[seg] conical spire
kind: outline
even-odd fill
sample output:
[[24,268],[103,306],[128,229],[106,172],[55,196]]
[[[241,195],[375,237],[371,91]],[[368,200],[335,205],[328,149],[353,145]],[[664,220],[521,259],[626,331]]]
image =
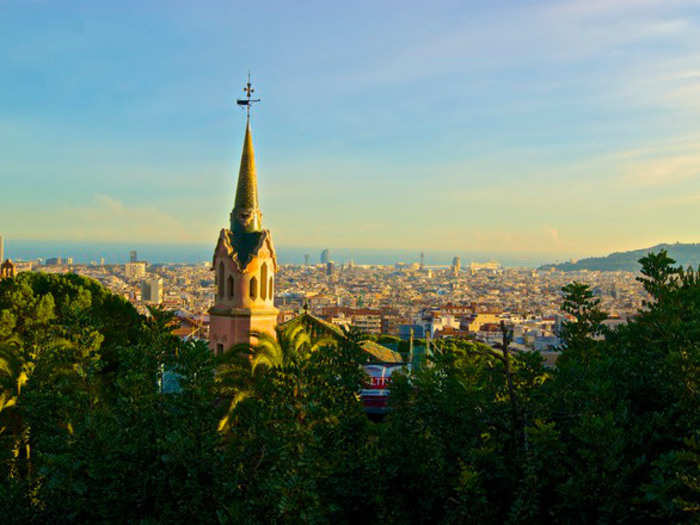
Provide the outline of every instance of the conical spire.
[[231,230],[235,232],[244,232],[261,231],[261,215],[258,204],[257,181],[254,153],[249,117],[246,123],[246,128],[238,179],[234,206],[231,216]]
[[240,165],[235,202],[235,208],[258,208],[257,182],[253,143],[251,135],[250,120],[247,121],[243,148]]

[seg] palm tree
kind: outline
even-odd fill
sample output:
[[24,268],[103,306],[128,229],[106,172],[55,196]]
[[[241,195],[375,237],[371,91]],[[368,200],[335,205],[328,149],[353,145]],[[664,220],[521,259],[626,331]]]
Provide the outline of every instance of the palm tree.
[[[20,475],[22,467],[28,479],[32,477],[32,431],[26,406],[22,407],[25,388],[30,381],[42,383],[58,390],[74,393],[81,391],[88,393],[85,397],[91,405],[100,386],[94,382],[89,370],[90,350],[94,349],[94,341],[90,340],[87,344],[73,343],[64,337],[57,337],[45,344],[49,345],[38,350],[23,345],[16,335],[0,343],[0,443],[5,442],[8,450],[12,450],[13,458],[10,468],[13,475]],[[61,415],[54,413],[58,420],[58,424],[72,433],[71,415],[67,413]]]
[[[267,333],[251,331],[251,336],[257,341],[253,343],[242,343],[235,345],[217,358],[217,367],[216,382],[220,393],[231,399],[228,411],[219,423],[219,430],[229,430],[231,423],[231,418],[236,407],[240,402],[254,394],[256,381],[269,370],[295,371],[320,348],[337,345],[332,337],[322,337],[314,341],[303,325],[298,324],[285,329],[278,329],[276,338]],[[298,374],[294,374],[297,382],[294,389],[294,397],[298,396],[301,391]]]
[[[22,358],[19,345],[16,339],[11,342],[3,343],[0,347],[0,443],[7,439],[15,459],[20,459],[25,451],[27,459],[30,457],[29,450],[28,431],[18,406],[23,386],[26,384],[34,367],[34,363]],[[11,468],[12,473],[17,475],[18,461],[13,461]]]

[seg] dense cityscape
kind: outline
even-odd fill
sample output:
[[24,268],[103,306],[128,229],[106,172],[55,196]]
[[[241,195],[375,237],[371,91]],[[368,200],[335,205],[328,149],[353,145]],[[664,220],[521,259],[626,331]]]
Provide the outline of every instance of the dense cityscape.
[[[533,349],[546,352],[554,350],[561,344],[558,336],[562,321],[562,287],[573,280],[589,285],[608,317],[604,324],[611,326],[624,323],[638,311],[647,295],[633,272],[535,270],[530,268],[505,268],[496,262],[481,263],[473,262],[463,268],[457,257],[449,267],[426,266],[419,263],[397,263],[392,266],[344,264],[338,265],[330,260],[329,250],[324,250],[316,264],[294,265],[281,265],[276,278],[275,305],[280,311],[278,317],[280,323],[290,320],[305,310],[336,325],[356,328],[364,333],[397,336],[407,341],[411,334],[422,339],[428,334],[434,339],[457,337],[472,338],[489,344],[499,344],[502,337],[500,322],[504,321],[514,329],[514,349]],[[194,265],[139,262],[137,252],[131,251],[129,263],[116,265],[99,264],[76,265],[68,258],[52,257],[42,261],[16,263],[17,269],[59,273],[74,272],[97,280],[114,293],[126,298],[142,313],[147,313],[146,305],[159,305],[177,312],[181,327],[178,333],[184,337],[208,337],[209,320],[208,312],[215,300],[215,277],[209,262]]]

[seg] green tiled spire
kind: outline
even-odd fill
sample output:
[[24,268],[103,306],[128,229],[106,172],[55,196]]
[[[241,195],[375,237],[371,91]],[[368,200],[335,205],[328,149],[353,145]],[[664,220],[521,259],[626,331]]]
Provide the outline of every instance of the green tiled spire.
[[254,154],[254,150],[252,142],[250,123],[249,118],[247,122],[238,180],[235,202],[235,208],[258,208],[257,183]]
[[245,135],[236,192],[234,207],[231,216],[231,230],[235,233],[245,233],[261,231],[261,215],[258,204],[257,180],[250,124],[251,120],[247,119]]

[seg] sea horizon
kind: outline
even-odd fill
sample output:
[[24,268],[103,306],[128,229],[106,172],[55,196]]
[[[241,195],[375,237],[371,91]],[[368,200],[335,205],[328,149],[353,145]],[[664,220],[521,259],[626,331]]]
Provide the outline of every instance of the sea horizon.
[[[122,264],[129,261],[129,252],[136,249],[138,259],[154,264],[195,264],[210,260],[214,249],[213,243],[186,243],[178,244],[137,242],[133,243],[116,242],[67,241],[16,239],[5,239],[5,257],[18,261],[46,260],[53,257],[72,258],[74,264],[88,264],[104,258],[105,264]],[[482,251],[425,251],[424,261],[426,266],[445,266],[451,264],[453,257],[459,256],[463,267],[472,262],[496,261],[505,267],[531,267],[568,260],[564,257],[548,256],[547,254],[513,253],[508,254]],[[397,263],[409,263],[419,262],[421,250],[396,249],[346,248],[329,246],[331,260],[338,264],[345,264],[351,261],[359,265],[391,265]],[[304,264],[304,254],[310,254],[310,264],[320,264],[320,254],[323,247],[276,245],[279,264]]]

